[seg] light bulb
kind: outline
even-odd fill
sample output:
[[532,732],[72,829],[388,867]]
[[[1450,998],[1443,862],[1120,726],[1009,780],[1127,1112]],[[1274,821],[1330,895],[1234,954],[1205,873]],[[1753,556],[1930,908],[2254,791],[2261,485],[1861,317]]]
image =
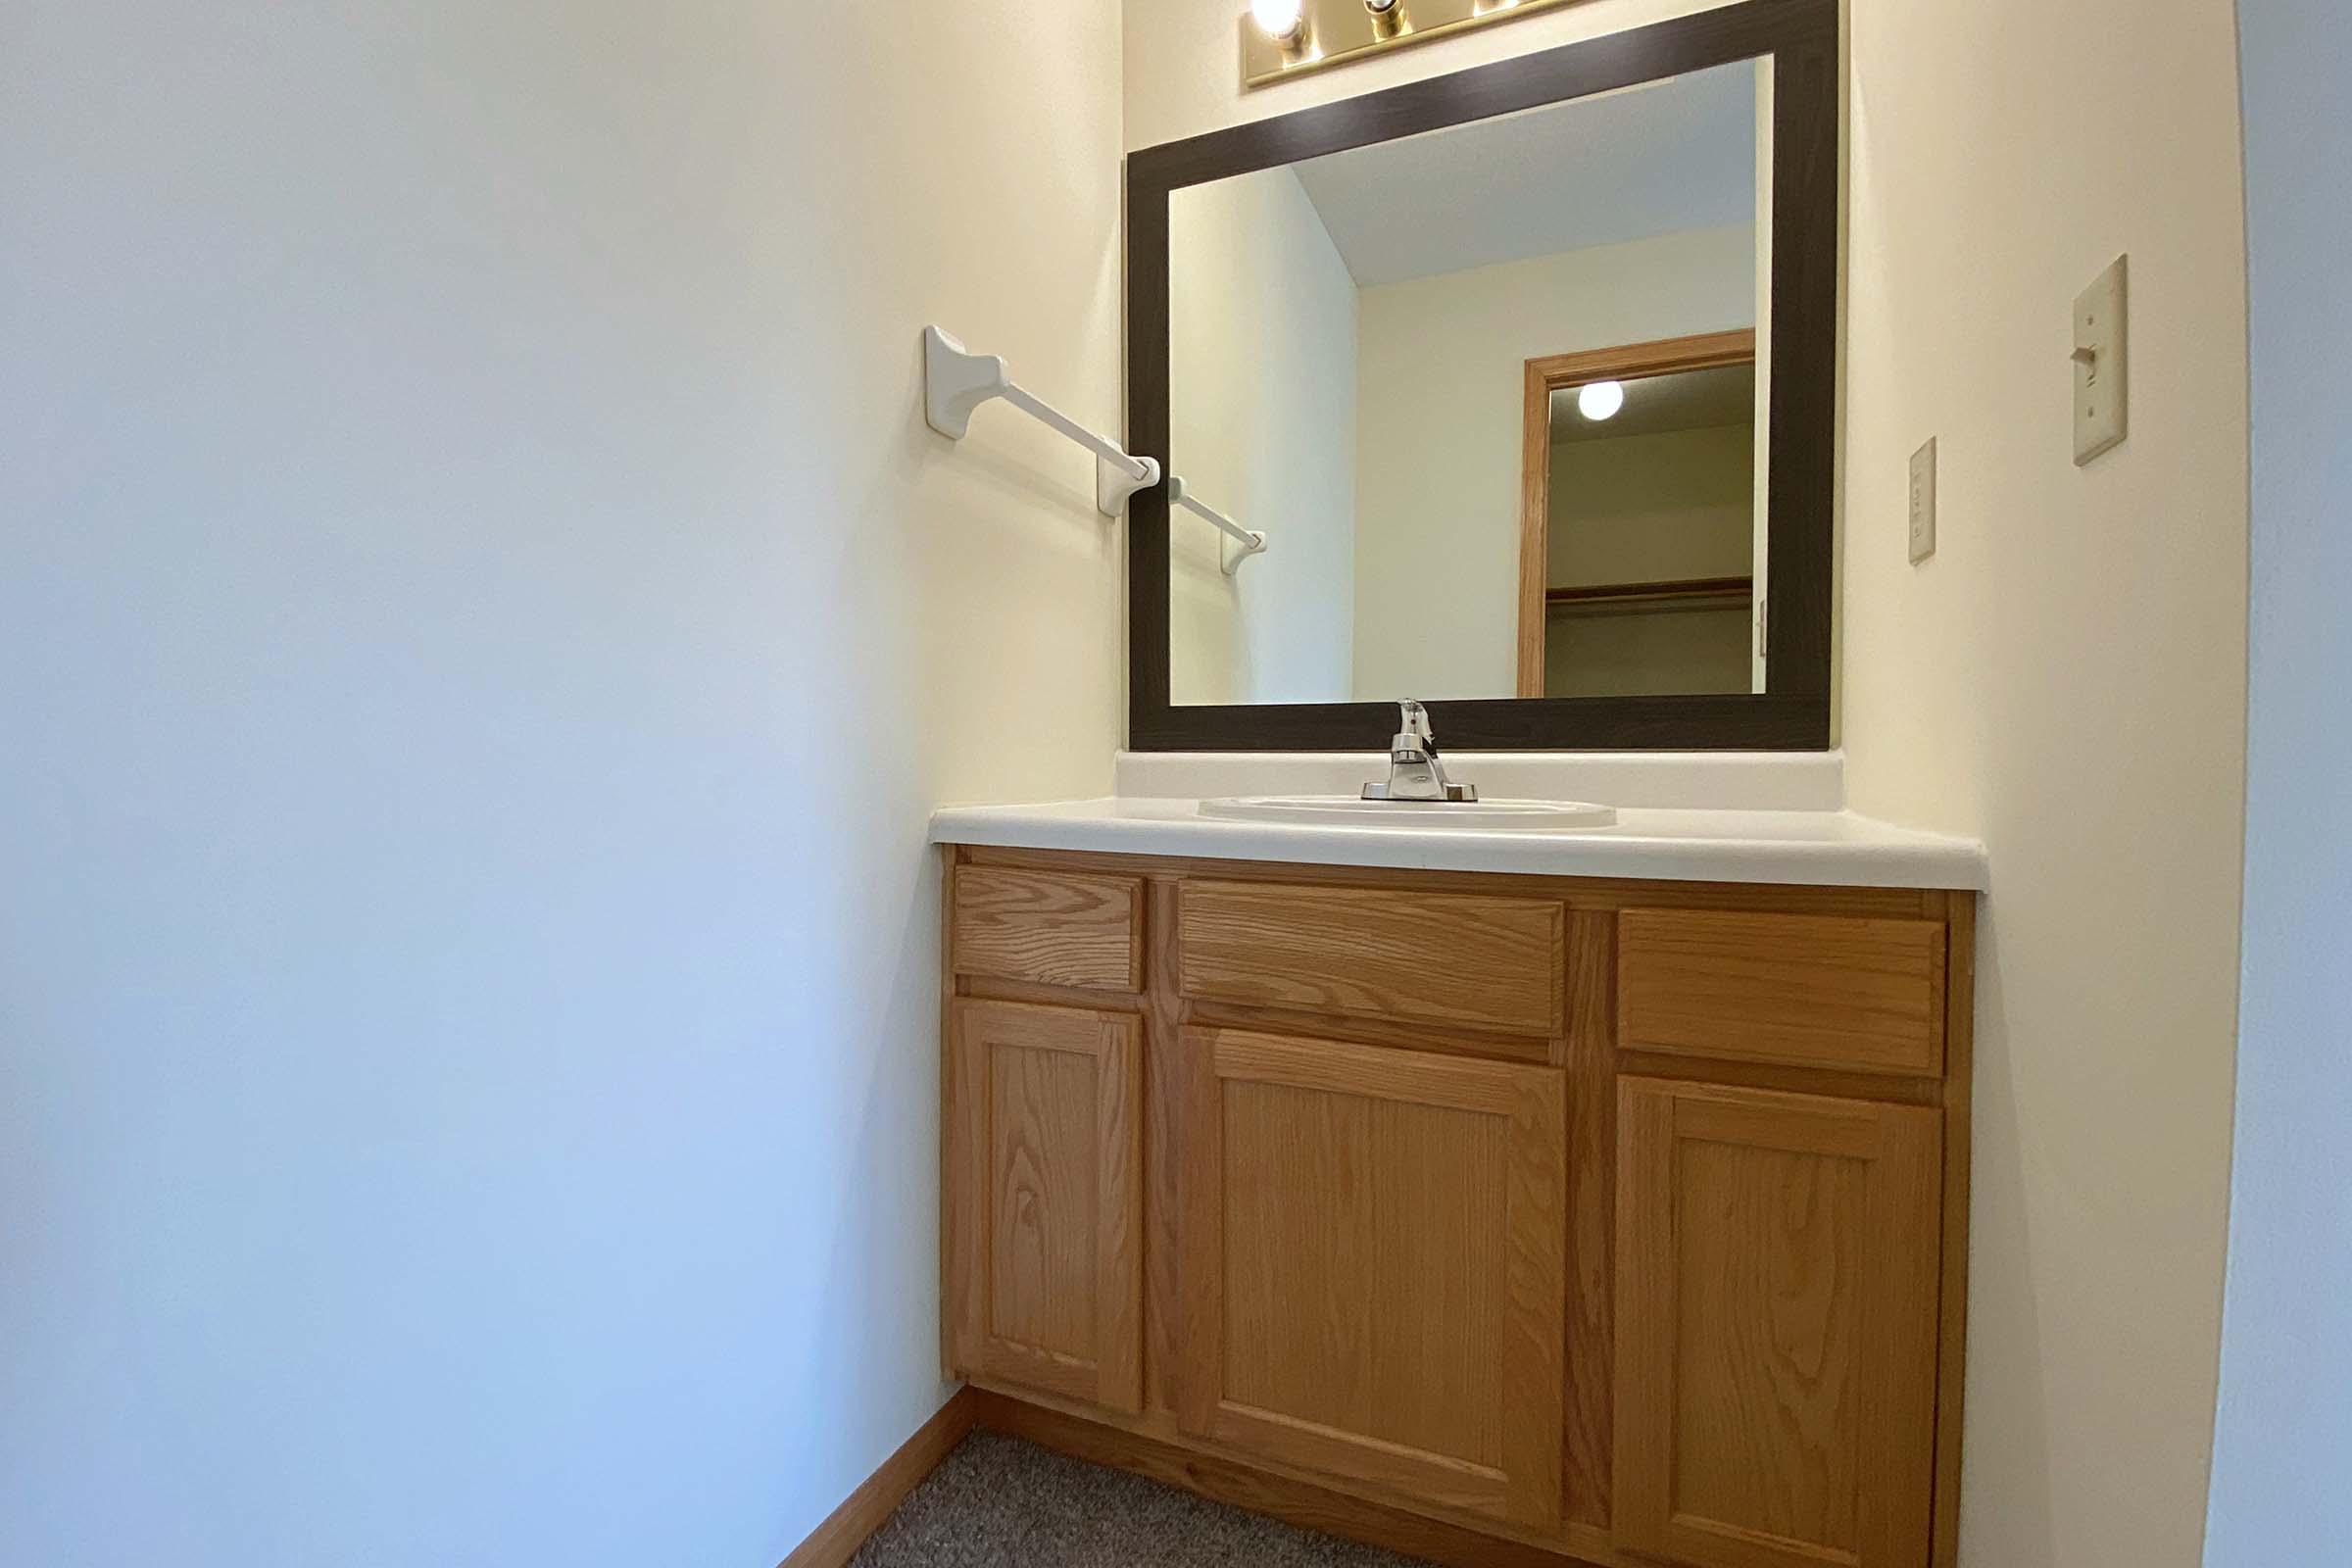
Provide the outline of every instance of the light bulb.
[[1578,393],[1577,404],[1580,414],[1589,420],[1603,421],[1615,416],[1623,407],[1625,396],[1622,384],[1614,379],[1587,384]]
[[1252,0],[1251,12],[1254,22],[1268,36],[1278,41],[1294,41],[1302,29],[1301,0]]

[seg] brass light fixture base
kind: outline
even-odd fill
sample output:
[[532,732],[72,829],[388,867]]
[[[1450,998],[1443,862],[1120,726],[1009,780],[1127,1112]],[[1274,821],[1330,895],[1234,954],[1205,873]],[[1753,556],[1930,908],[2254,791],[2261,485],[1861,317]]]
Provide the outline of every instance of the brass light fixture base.
[[1289,45],[1266,34],[1245,8],[1239,20],[1242,81],[1245,88],[1260,87],[1391,49],[1402,48],[1477,26],[1507,22],[1571,4],[1578,0],[1399,0],[1386,12],[1374,12],[1361,0],[1301,0],[1301,27]]

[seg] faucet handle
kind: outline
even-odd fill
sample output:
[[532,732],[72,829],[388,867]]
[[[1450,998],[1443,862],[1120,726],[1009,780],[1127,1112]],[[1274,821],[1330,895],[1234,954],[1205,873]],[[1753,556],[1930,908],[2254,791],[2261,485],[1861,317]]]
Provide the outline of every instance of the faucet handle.
[[1424,705],[1414,700],[1404,700],[1399,703],[1400,712],[1399,743],[1408,737],[1434,749],[1434,736]]

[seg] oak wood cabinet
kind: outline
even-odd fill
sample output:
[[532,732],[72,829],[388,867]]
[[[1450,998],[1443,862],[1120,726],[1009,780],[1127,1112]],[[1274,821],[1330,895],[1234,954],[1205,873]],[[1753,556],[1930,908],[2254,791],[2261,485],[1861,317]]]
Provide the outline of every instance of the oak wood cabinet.
[[1616,1408],[1617,1540],[1669,1560],[1724,1568],[1810,1568],[1830,1561],[1884,1568],[1926,1562],[1931,1521],[1940,1180],[1939,1114],[1931,1108],[1632,1078],[1621,1084]]
[[1130,1412],[1140,1408],[1142,1308],[1140,1022],[1130,1014],[969,1000],[956,1003],[950,1017],[946,1134],[949,1200],[947,1293],[956,1362],[975,1373]]
[[1442,1561],[1704,1568],[1948,1568],[1956,1560],[1973,895],[1903,890],[1732,886],[1268,865],[956,847],[946,852],[944,1357],[1034,1437]]
[[1239,1451],[1378,1482],[1401,1497],[1541,1527],[1559,1520],[1565,1290],[1564,1084],[1557,1069],[1222,1029],[1185,1029],[1180,1040],[1186,1083],[1179,1246],[1192,1332],[1175,1376],[1182,1430]]

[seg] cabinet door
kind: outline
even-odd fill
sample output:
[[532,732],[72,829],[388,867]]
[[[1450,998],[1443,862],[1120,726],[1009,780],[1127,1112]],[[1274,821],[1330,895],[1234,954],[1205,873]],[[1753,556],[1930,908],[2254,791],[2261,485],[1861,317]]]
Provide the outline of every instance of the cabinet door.
[[1940,1203],[1940,1113],[1933,1109],[1631,1078],[1620,1085],[1615,1530],[1621,1546],[1701,1568],[1922,1568],[1928,1559],[1932,1487]]
[[1247,1453],[1374,1485],[1396,1496],[1543,1528],[1561,1516],[1565,1307],[1564,1086],[1560,1070],[1199,1027],[1182,1033],[1186,1089],[1176,1136],[1181,1140],[1182,1363],[1176,1370],[1178,1420],[1187,1431]]
[[1141,1408],[1141,1021],[1134,1015],[967,1000],[954,1004],[945,1104],[949,1306],[956,1368],[968,1375],[1010,1383],[1127,1411]]

